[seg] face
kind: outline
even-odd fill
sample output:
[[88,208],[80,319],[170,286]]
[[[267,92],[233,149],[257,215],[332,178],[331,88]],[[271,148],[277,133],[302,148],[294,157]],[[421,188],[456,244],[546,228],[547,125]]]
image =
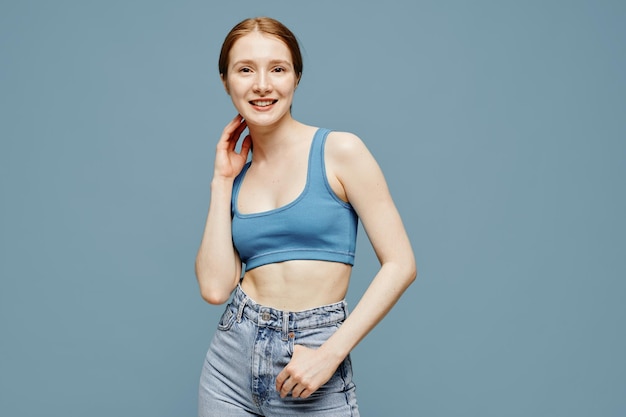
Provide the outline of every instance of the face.
[[287,46],[277,38],[257,32],[251,32],[236,41],[230,50],[227,75],[223,82],[227,92],[231,97],[233,104],[249,125],[270,126],[290,117],[290,108],[297,83],[297,77],[294,71],[291,54]]

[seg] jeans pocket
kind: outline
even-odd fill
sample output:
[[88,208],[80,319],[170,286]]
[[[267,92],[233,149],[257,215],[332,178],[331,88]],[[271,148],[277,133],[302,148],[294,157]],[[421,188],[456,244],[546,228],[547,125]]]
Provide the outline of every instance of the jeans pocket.
[[218,329],[222,331],[228,331],[232,326],[236,318],[236,312],[232,304],[228,304],[218,323]]

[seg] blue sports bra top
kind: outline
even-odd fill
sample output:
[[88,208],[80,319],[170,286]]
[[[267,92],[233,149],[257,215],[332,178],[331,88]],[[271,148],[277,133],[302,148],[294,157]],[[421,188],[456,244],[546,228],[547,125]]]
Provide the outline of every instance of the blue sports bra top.
[[237,204],[241,184],[252,162],[247,163],[234,181],[231,205],[232,215],[232,231],[233,243],[245,265],[245,271],[267,264],[295,260],[318,260],[354,264],[358,218],[352,206],[337,197],[327,181],[324,159],[324,146],[329,130],[320,128],[316,131],[310,149],[306,183],[304,189],[296,199],[287,205],[271,210],[257,213],[243,214],[238,211]]

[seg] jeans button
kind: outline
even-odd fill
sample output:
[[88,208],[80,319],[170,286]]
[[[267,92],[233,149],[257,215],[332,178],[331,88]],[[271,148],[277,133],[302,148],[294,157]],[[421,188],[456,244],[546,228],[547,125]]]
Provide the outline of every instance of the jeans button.
[[270,313],[266,311],[262,313],[262,318],[264,321],[268,321],[271,317]]

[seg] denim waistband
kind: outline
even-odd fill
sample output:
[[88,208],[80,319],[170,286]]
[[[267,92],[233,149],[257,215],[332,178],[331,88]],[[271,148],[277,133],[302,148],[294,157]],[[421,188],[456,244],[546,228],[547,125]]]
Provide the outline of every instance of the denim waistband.
[[285,311],[261,305],[252,300],[243,290],[239,284],[234,291],[231,303],[237,310],[237,320],[240,322],[243,316],[261,326],[273,328],[284,332],[328,326],[343,322],[347,317],[348,313],[347,308],[347,304],[345,300],[335,303],[301,311],[293,312]]

